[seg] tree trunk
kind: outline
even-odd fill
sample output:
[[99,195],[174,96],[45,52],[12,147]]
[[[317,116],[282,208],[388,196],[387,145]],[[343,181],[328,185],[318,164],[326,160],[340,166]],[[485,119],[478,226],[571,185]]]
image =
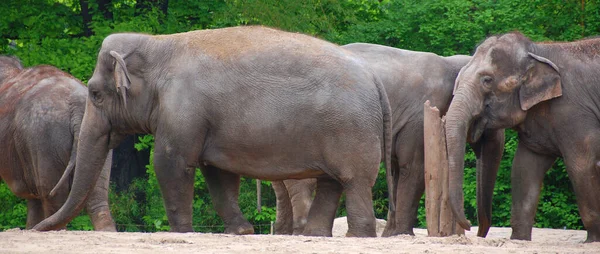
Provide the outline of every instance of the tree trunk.
[[113,15],[109,7],[112,5],[112,0],[97,0],[98,6],[98,11],[103,14],[104,19],[108,20],[112,20],[113,19]]
[[87,37],[91,36],[92,35],[92,31],[90,27],[90,24],[92,20],[92,17],[89,11],[89,5],[87,0],[79,0],[80,5],[81,9],[81,14],[83,22],[83,35]]
[[146,176],[146,167],[149,163],[150,150],[137,151],[134,147],[134,145],[138,140],[139,135],[130,135],[124,139],[118,147],[113,150],[113,157],[111,169],[111,182],[115,183],[117,191],[122,191],[128,188],[133,179]]
[[448,195],[449,191],[448,178],[449,175],[444,122],[440,117],[440,111],[435,107],[431,107],[428,100],[424,106],[424,141],[425,147],[424,151],[425,163],[426,216],[428,235],[436,237],[447,236],[454,234],[464,234],[464,230],[458,225],[450,208]]

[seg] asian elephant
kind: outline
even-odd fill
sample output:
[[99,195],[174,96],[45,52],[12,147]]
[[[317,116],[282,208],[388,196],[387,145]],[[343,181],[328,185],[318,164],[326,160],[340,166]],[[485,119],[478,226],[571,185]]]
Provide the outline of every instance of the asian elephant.
[[228,228],[239,232],[249,225],[243,218],[237,202],[240,175],[267,180],[318,178],[316,197],[303,233],[307,235],[330,235],[337,206],[342,191],[346,192],[349,223],[348,236],[375,236],[375,221],[371,192],[381,159],[390,160],[391,141],[390,108],[386,93],[378,78],[367,68],[363,60],[333,44],[309,36],[257,26],[246,26],[156,36],[130,33],[114,34],[104,39],[93,75],[89,81],[89,96],[81,130],[73,188],[64,206],[55,214],[33,228],[39,230],[47,230],[63,226],[78,213],[90,189],[88,185],[97,178],[108,149],[116,146],[126,134],[149,133],[155,136],[154,165],[172,232],[192,232],[192,205],[195,168],[200,167],[207,181],[214,206]]
[[[79,131],[84,112],[87,90],[82,83],[70,75],[54,67],[43,65],[24,69],[17,57],[0,56],[0,179],[4,180],[12,192],[18,197],[27,199],[27,217],[26,228],[29,229],[58,210],[66,200],[69,192],[69,172],[74,167]],[[110,157],[109,157],[98,181],[90,182],[91,195],[85,204],[95,230],[117,231],[108,206],[108,189],[110,169]],[[62,175],[64,180],[62,184],[57,184]]]
[[[396,201],[395,200],[396,211],[388,212],[388,221],[382,236],[391,236],[401,234],[409,234],[414,235],[413,227],[417,219],[419,201],[424,192],[424,152],[423,129],[423,110],[425,101],[430,100],[432,106],[436,106],[443,115],[448,109],[452,96],[455,79],[460,69],[470,60],[470,56],[462,55],[443,57],[430,53],[405,50],[380,45],[361,43],[355,43],[341,46],[352,54],[363,59],[382,81],[389,99],[392,111],[392,171]],[[277,198],[277,220],[275,224],[275,232],[281,234],[295,234],[301,231],[307,216],[307,206],[310,207],[311,195],[315,187],[313,179],[285,180],[281,182],[272,182]]]
[[[446,116],[447,149],[449,160],[449,177],[451,207],[463,228],[468,229],[470,225],[465,217],[462,199],[462,190],[465,141],[482,140],[480,147],[474,149],[478,157],[500,157],[504,140],[500,134],[505,128],[514,128],[518,133],[519,141],[513,162],[511,176],[512,181],[511,239],[530,240],[544,175],[558,157],[562,157],[574,189],[582,221],[587,231],[587,242],[600,241],[600,196],[594,195],[600,188],[600,39],[590,39],[567,43],[535,43],[520,33],[515,32],[488,38],[478,46],[472,60],[462,69],[456,81],[455,95]],[[486,236],[491,222],[491,203],[497,170],[497,166],[487,171],[478,171],[477,182],[477,196],[479,228],[478,236]]]

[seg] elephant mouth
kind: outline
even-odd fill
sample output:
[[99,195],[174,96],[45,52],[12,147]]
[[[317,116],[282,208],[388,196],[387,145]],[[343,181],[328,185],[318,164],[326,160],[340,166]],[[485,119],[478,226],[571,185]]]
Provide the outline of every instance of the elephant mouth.
[[466,140],[470,143],[474,143],[478,141],[481,137],[488,124],[488,120],[484,117],[480,117],[475,119],[474,118],[473,122],[470,127],[468,132],[468,140]]

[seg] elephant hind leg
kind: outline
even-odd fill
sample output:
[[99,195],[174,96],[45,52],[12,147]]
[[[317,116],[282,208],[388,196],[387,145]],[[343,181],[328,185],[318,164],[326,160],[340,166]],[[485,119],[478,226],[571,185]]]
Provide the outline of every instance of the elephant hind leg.
[[[589,195],[590,201],[582,201],[590,204],[580,204],[579,207],[580,213],[584,224],[587,230],[587,237],[586,242],[600,242],[600,196],[596,195]],[[600,160],[594,164],[592,174],[593,176],[586,179],[594,179],[595,181],[590,182],[586,189],[592,191],[597,190],[600,186]],[[581,212],[585,210],[586,215],[584,216]]]
[[357,181],[357,182],[351,184],[347,184],[345,189],[346,193],[346,205],[348,216],[348,231],[346,236],[351,237],[376,237],[376,223],[373,209],[372,194],[372,186],[368,184]]
[[419,202],[425,190],[424,175],[424,151],[422,121],[416,121],[406,126],[397,136],[393,152],[395,155],[392,160],[392,170],[395,174],[396,190],[396,211],[388,213],[388,220],[382,236],[386,237],[403,234],[414,235],[413,227],[417,221],[417,217]]
[[307,222],[302,234],[309,236],[332,236],[333,221],[343,189],[342,185],[335,180],[329,177],[317,178],[317,186],[315,198],[309,211]]
[[244,218],[239,206],[238,200],[240,181],[240,176],[236,174],[211,166],[204,166],[201,170],[205,178],[214,207],[217,212],[224,222],[225,226],[225,233],[238,235],[253,234],[254,232],[254,227]]
[[41,200],[37,199],[28,199],[27,202],[27,216],[26,229],[30,229],[34,226],[40,222],[45,218],[44,213],[43,206]]
[[583,161],[580,163],[571,163],[565,160],[568,174],[573,186],[575,193],[579,211],[582,221],[587,232],[587,238],[585,242],[600,242],[600,196],[595,194],[600,187],[600,161],[596,161],[595,163],[584,163]]

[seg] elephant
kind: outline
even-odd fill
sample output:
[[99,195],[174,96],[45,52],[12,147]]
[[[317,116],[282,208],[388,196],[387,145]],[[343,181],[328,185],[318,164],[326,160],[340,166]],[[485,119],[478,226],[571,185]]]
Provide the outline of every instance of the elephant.
[[[462,184],[463,180],[465,141],[481,140],[481,146],[474,149],[478,157],[501,157],[504,143],[503,130],[513,128],[518,134],[518,143],[513,161],[511,175],[512,194],[511,221],[512,232],[511,239],[530,240],[544,175],[558,157],[562,157],[575,192],[580,215],[587,232],[586,242],[600,242],[600,196],[590,195],[600,188],[600,130],[598,117],[600,113],[600,59],[600,39],[589,39],[572,42],[551,42],[535,43],[521,33],[515,32],[489,37],[477,47],[473,58],[460,72],[455,85],[455,94],[446,116],[447,147],[449,162],[449,196],[451,207],[461,227],[468,229],[470,225],[464,214]],[[487,171],[477,171],[477,199],[479,228],[478,235],[485,238],[491,223],[491,204],[498,165],[494,165]]]
[[100,49],[95,70],[88,83],[89,94],[81,130],[73,187],[65,204],[58,212],[35,226],[35,230],[47,230],[62,226],[77,214],[89,191],[89,183],[96,179],[107,151],[119,144],[125,134],[153,134],[155,138],[154,165],[171,231],[178,232],[192,232],[192,205],[195,168],[199,167],[204,174],[215,209],[225,223],[226,232],[241,233],[250,225],[243,217],[237,201],[240,176],[269,180],[317,178],[316,198],[310,212],[303,235],[330,236],[336,209],[341,195],[345,191],[349,222],[348,236],[375,237],[375,220],[372,202],[372,190],[381,160],[389,161],[391,148],[391,113],[388,99],[380,80],[364,65],[363,61],[334,44],[307,35],[286,32],[261,26],[242,26],[165,35],[118,33],[105,38]]
[[[58,210],[66,200],[69,191],[68,180],[75,161],[79,130],[84,112],[87,90],[82,83],[70,75],[52,66],[42,65],[24,69],[18,57],[0,56],[0,177],[17,197],[27,199],[27,215],[26,228],[29,229]],[[93,189],[86,203],[86,208],[95,229],[103,231],[117,231],[109,209],[108,200],[108,189],[110,169],[110,158],[107,158],[106,163],[96,184],[90,183]]]
[[[414,235],[413,227],[417,219],[419,201],[424,192],[424,171],[423,104],[427,99],[444,115],[450,104],[455,79],[462,67],[468,63],[471,57],[466,55],[458,55],[447,57],[442,57],[432,53],[404,50],[381,45],[362,43],[355,43],[341,46],[346,50],[363,59],[382,81],[389,99],[392,111],[392,169],[396,201],[390,200],[395,203],[396,211],[388,212],[388,222],[382,236],[390,236],[402,234]],[[299,234],[306,222],[307,213],[315,186],[315,181],[310,179],[302,180],[285,180],[281,182],[273,182],[272,186],[277,198],[277,219],[275,225],[275,232],[279,234]]]

